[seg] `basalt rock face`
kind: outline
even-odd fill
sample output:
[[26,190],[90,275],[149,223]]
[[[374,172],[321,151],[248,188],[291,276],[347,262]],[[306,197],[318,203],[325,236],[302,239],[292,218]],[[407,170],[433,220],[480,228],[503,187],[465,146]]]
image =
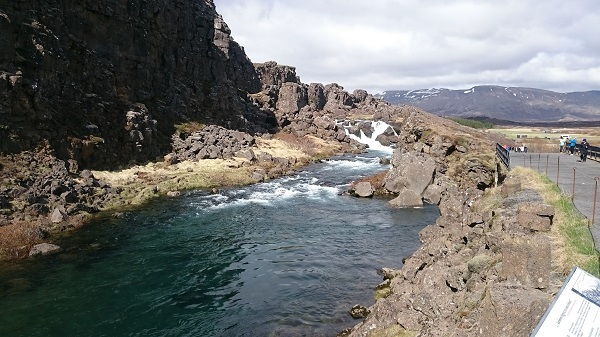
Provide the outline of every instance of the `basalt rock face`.
[[[232,40],[229,29],[215,10],[213,1],[203,0],[198,1],[166,0],[137,2],[118,0],[102,1],[31,1],[18,0],[7,2],[0,10],[0,149],[3,154],[35,149],[42,142],[49,142],[61,159],[74,161],[82,168],[112,168],[133,161],[154,160],[157,155],[168,152],[174,124],[193,120],[254,133],[266,131],[274,127],[274,118],[246,103],[246,94],[261,90],[261,83],[255,69],[238,44]],[[141,112],[144,116],[132,116],[131,111]]]

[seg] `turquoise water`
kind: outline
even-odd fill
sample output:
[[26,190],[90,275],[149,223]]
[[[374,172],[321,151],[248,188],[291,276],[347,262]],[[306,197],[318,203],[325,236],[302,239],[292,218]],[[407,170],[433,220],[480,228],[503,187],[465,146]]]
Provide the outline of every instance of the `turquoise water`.
[[383,278],[375,272],[382,267],[400,267],[402,258],[419,248],[418,231],[438,217],[437,207],[429,206],[417,209],[392,209],[381,199],[357,199],[339,194],[351,180],[385,169],[378,162],[377,153],[354,157],[340,157],[311,166],[292,176],[248,187],[223,190],[214,196],[204,191],[189,192],[178,198],[158,200],[137,211],[128,213],[124,219],[106,219],[98,221],[59,242],[64,249],[63,253],[14,265],[3,265],[0,270],[0,336],[333,336],[342,329],[357,324],[347,313],[353,304],[372,305],[374,288]]

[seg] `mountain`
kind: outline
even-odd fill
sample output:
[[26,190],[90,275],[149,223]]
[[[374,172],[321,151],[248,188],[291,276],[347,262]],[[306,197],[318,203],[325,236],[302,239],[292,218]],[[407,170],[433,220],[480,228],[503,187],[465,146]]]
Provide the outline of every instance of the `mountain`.
[[561,93],[532,88],[493,86],[476,86],[466,90],[435,89],[425,89],[406,91],[391,90],[375,96],[392,104],[401,105],[413,105],[435,114],[443,116],[472,117],[480,117],[518,122],[581,121],[600,120],[600,91],[596,91]]

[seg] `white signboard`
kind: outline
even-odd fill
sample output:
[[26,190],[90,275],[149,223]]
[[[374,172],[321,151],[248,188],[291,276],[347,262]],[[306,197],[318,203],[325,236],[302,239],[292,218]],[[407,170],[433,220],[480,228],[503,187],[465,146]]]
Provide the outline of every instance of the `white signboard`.
[[531,337],[546,337],[550,336],[571,337],[600,337],[600,280],[592,275],[575,266],[552,304],[548,309],[536,328],[531,335]]

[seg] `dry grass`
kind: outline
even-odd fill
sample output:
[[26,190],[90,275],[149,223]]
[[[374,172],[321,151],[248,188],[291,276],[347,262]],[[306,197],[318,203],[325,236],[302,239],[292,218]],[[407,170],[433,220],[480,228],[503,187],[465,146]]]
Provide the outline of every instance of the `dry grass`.
[[[196,162],[183,162],[172,165],[164,163],[153,163],[143,166],[137,166],[121,171],[93,171],[95,177],[108,183],[113,187],[121,189],[120,198],[113,200],[111,204],[106,206],[105,210],[117,209],[131,205],[139,205],[151,199],[172,191],[230,186],[240,186],[254,183],[251,173],[254,168],[246,159],[239,158],[227,159],[209,159]],[[310,136],[298,137],[287,134],[278,134],[272,139],[257,139],[257,148],[253,148],[254,153],[266,152],[275,157],[287,158],[297,165],[305,165],[317,159],[328,157],[341,150],[340,146],[330,144],[318,138]],[[270,163],[261,163],[260,166],[268,170]]]
[[531,139],[527,141],[526,145],[528,149],[528,152],[541,153],[549,153],[558,152],[559,148],[559,146],[558,142],[548,142],[547,140],[541,139]]
[[176,130],[183,133],[191,133],[202,130],[205,126],[204,124],[194,121],[190,122],[188,122],[180,124],[176,124],[175,127]]
[[[313,159],[322,159],[333,155],[343,150],[342,147],[337,143],[329,143],[322,139],[309,135],[301,137],[292,134],[282,133],[277,133],[270,142],[272,147],[273,141],[283,147],[283,153],[282,157],[290,157],[285,153],[292,153],[293,150],[303,154],[301,157]],[[259,143],[259,149],[261,148],[261,144]]]
[[307,140],[303,141],[296,138],[299,138],[289,134],[279,134],[268,140],[260,138],[256,141],[257,146],[259,151],[267,152],[274,157],[295,158],[298,160],[303,161],[310,159],[310,155],[307,153],[315,151],[313,150],[314,144],[309,144]]
[[253,182],[250,175],[248,167],[244,166],[245,160],[236,158],[231,160],[214,159],[197,162],[184,162],[172,165],[164,163],[153,163],[143,166],[137,166],[121,171],[93,171],[94,176],[108,183],[113,187],[122,189],[120,200],[114,200],[112,204],[108,205],[107,209],[117,208],[127,205],[139,205],[154,197],[165,194],[170,191],[240,185],[246,185]]
[[14,223],[0,227],[0,260],[11,259],[19,259],[27,256],[30,248],[34,245],[40,243],[42,239],[39,227],[32,222],[27,222],[23,221],[23,222]]

